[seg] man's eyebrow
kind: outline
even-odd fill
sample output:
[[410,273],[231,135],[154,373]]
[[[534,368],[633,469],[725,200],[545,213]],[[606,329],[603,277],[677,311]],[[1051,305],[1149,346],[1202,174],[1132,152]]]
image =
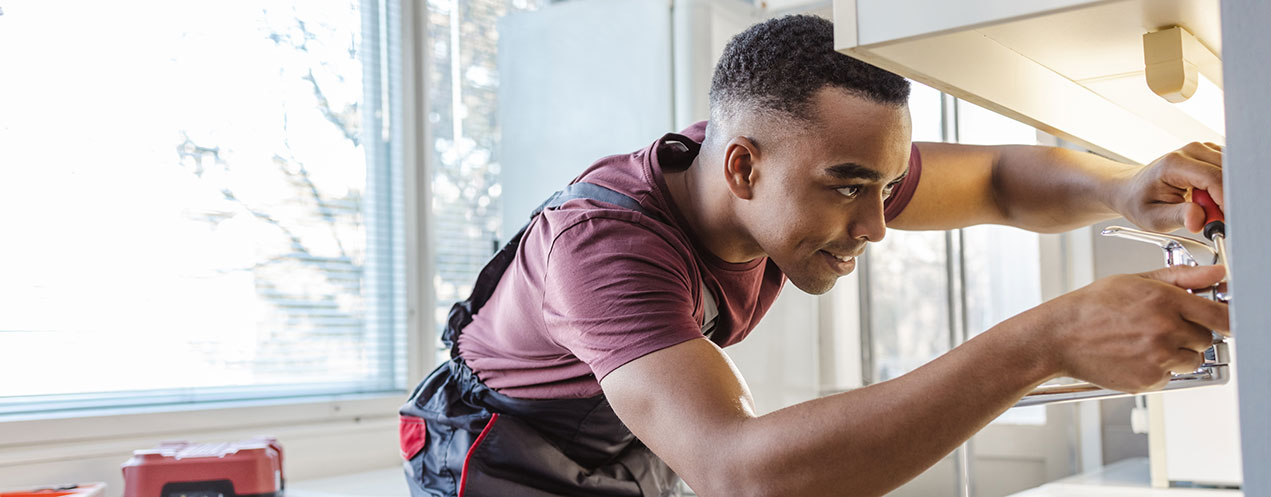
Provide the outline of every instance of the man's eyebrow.
[[856,179],[863,179],[873,181],[877,181],[883,178],[882,174],[875,170],[855,163],[845,163],[827,167],[825,171],[829,174],[839,179],[845,180]]

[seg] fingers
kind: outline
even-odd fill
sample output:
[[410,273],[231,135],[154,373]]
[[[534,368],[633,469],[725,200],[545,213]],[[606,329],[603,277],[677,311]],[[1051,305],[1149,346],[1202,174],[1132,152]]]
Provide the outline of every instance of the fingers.
[[1222,166],[1223,154],[1221,146],[1210,143],[1192,143],[1166,156],[1163,164],[1162,179],[1165,183],[1180,189],[1203,189],[1208,191],[1220,208],[1225,206],[1222,183]]
[[1212,330],[1226,336],[1231,336],[1228,307],[1224,304],[1193,295],[1185,295],[1190,298],[1179,299],[1178,310],[1181,317],[1185,320],[1198,325],[1208,330]]
[[1203,228],[1206,217],[1204,209],[1199,204],[1192,202],[1186,202],[1181,204],[1177,204],[1179,209],[1183,211],[1180,218],[1184,219],[1184,225],[1191,233],[1199,233]]
[[1163,282],[1184,289],[1196,289],[1207,288],[1221,281],[1225,274],[1225,269],[1218,265],[1210,265],[1206,266],[1172,266],[1141,274],[1141,276]]
[[1191,351],[1202,354],[1213,345],[1213,335],[1210,330],[1200,325],[1193,324],[1180,331],[1178,338],[1179,342],[1177,348]]
[[1193,233],[1199,233],[1203,228],[1205,217],[1204,209],[1198,204],[1191,202],[1181,202],[1181,203],[1157,205],[1154,209],[1147,210],[1144,214],[1145,217],[1139,220],[1139,224],[1147,230],[1170,231],[1177,228],[1180,221],[1185,228]]
[[1199,160],[1221,167],[1223,152],[1221,146],[1215,144],[1211,142],[1200,143],[1198,142],[1193,142],[1179,150],[1181,150]]
[[1204,352],[1212,346],[1215,331],[1225,334],[1229,327],[1226,305],[1187,293],[1184,289],[1210,287],[1221,279],[1225,272],[1221,266],[1180,266],[1134,275],[1119,275],[1101,280],[1072,294],[1075,298],[1058,299],[1052,302],[1069,302],[1080,306],[1081,312],[1060,312],[1069,326],[1060,327],[1058,346],[1061,372],[1096,384],[1127,391],[1144,391],[1158,388],[1168,381],[1171,373],[1187,373],[1195,371],[1204,361]]
[[1189,349],[1178,349],[1170,359],[1169,363],[1165,365],[1168,371],[1177,374],[1184,374],[1196,371],[1204,362],[1204,358],[1203,354]]
[[1193,233],[1203,230],[1204,210],[1195,205],[1190,196],[1192,191],[1198,189],[1207,190],[1221,210],[1226,205],[1222,181],[1223,148],[1214,143],[1192,143],[1163,156],[1142,171],[1129,197],[1138,199],[1132,205],[1132,212],[1121,213],[1146,229],[1157,231],[1172,231],[1181,225]]
[[[1170,302],[1175,308],[1182,319],[1200,326],[1208,330],[1213,330],[1226,336],[1230,336],[1230,329],[1228,307],[1224,304],[1200,297],[1179,292],[1175,298],[1171,298]],[[1163,282],[1182,289],[1195,289],[1208,288],[1218,283],[1226,273],[1222,266],[1174,266],[1142,274],[1141,276]]]

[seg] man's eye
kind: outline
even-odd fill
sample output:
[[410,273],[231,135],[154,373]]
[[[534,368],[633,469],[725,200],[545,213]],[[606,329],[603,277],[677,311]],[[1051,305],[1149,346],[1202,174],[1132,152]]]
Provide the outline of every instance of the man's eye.
[[855,199],[862,191],[863,187],[859,186],[848,186],[846,187],[838,188],[837,191],[841,194],[849,198]]
[[890,198],[894,192],[894,190],[899,184],[888,184],[883,191],[883,198],[886,199]]

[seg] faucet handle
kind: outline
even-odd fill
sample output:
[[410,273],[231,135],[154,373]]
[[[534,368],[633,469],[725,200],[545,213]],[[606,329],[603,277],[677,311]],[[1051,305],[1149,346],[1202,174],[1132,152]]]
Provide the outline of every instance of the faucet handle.
[[1213,264],[1218,262],[1216,251],[1207,244],[1190,238],[1117,226],[1111,226],[1101,231],[1102,235],[1122,238],[1154,244],[1163,249],[1166,265],[1171,266],[1181,265],[1194,266],[1202,264]]

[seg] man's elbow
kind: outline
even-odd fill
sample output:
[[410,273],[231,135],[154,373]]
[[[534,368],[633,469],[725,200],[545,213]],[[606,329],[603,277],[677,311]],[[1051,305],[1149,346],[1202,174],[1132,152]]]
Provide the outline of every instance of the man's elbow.
[[685,478],[685,480],[697,495],[703,497],[773,497],[780,496],[787,497],[795,494],[784,490],[780,484],[778,475],[771,475],[761,471],[720,471],[698,476],[692,479]]
[[680,475],[696,494],[703,497],[764,497],[779,496],[785,497],[800,495],[790,479],[795,476],[791,472],[782,470],[778,454],[746,442],[753,442],[753,438],[738,433],[727,443],[703,443],[694,456],[690,468],[684,468],[685,472]]

